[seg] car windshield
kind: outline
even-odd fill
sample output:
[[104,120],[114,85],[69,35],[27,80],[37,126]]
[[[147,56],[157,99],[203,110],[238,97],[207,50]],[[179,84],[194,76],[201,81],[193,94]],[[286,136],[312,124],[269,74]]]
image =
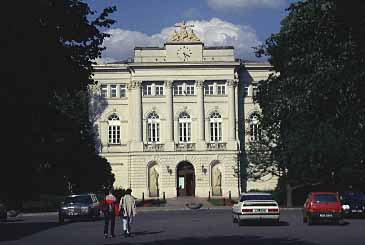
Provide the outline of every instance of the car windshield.
[[90,196],[86,195],[82,196],[72,196],[66,197],[65,201],[63,202],[68,203],[88,203],[86,204],[92,203],[92,200]]
[[242,203],[242,201],[259,200],[265,200],[274,201],[273,197],[270,195],[262,195],[258,194],[256,195],[245,195],[241,196],[240,202],[241,201]]
[[334,194],[318,194],[314,195],[314,202],[319,203],[326,203],[337,202],[338,200],[337,201],[337,196]]
[[365,201],[365,193],[346,193],[342,195],[342,200],[347,201],[351,200],[358,201]]

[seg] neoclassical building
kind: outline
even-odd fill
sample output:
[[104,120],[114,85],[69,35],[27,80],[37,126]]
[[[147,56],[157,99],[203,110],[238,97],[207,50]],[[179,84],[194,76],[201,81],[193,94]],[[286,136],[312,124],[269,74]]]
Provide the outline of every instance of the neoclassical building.
[[240,191],[252,189],[273,189],[276,183],[276,179],[268,178],[260,182],[248,182],[239,178],[240,159],[244,154],[245,142],[259,137],[259,130],[254,114],[261,109],[251,101],[258,81],[268,78],[270,65],[261,63],[246,63],[234,57],[234,47],[208,47],[182,22],[179,32],[174,32],[163,47],[136,47],[134,58],[124,62],[94,66],[94,79],[98,82],[99,110],[97,125],[100,142],[100,154],[110,162],[116,178],[115,187],[132,187],[134,196],[148,198],[186,196],[193,195],[201,197],[214,196],[238,196]]

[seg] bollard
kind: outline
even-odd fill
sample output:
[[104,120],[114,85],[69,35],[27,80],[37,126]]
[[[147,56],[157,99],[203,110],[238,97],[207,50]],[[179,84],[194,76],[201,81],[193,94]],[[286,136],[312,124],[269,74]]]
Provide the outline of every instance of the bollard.
[[229,191],[229,199],[231,202],[231,191]]
[[223,206],[227,205],[226,204],[226,201],[224,197],[223,199]]
[[160,196],[159,189],[157,189],[157,205],[160,206]]
[[142,203],[144,203],[144,192],[142,192]]
[[210,193],[210,192],[209,190],[208,196],[208,200],[210,200],[210,196],[211,198]]
[[165,201],[165,192],[163,192],[163,201]]

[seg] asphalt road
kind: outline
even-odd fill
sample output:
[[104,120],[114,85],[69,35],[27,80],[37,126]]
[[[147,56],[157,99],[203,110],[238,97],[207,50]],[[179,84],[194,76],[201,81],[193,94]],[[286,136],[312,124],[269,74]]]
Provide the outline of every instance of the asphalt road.
[[103,239],[103,220],[95,221],[88,221],[68,222],[62,226],[57,223],[57,216],[38,216],[18,218],[14,218],[5,223],[0,223],[0,244],[48,244],[52,245],[109,244],[117,245],[126,244],[179,244],[183,245],[212,244],[226,245],[232,244],[267,245],[277,244],[294,245],[335,244],[344,245],[365,245],[365,219],[347,219],[344,225],[324,224],[309,226],[302,223],[301,211],[297,210],[282,211],[281,221],[279,225],[253,223],[242,226],[232,223],[230,210],[188,210],[186,211],[176,211],[142,212],[137,215],[133,229],[134,235],[125,239],[122,235],[122,226],[119,219],[116,223],[116,231],[117,237],[109,239]]

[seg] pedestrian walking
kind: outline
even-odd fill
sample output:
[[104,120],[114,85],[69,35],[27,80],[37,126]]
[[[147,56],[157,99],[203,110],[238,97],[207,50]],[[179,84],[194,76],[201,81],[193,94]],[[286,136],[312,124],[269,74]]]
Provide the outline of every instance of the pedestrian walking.
[[131,236],[131,226],[133,222],[134,218],[136,214],[136,210],[135,201],[134,197],[131,196],[132,191],[130,188],[126,190],[125,194],[121,199],[119,205],[120,215],[122,219],[123,225],[124,235],[125,237],[130,236]]
[[[104,237],[107,238],[115,237],[115,231],[114,233],[115,228],[116,204],[116,197],[113,195],[112,190],[109,190],[109,192],[107,196],[105,198],[103,202],[103,210],[105,222],[104,227]],[[110,222],[110,235],[108,232],[109,224]]]

